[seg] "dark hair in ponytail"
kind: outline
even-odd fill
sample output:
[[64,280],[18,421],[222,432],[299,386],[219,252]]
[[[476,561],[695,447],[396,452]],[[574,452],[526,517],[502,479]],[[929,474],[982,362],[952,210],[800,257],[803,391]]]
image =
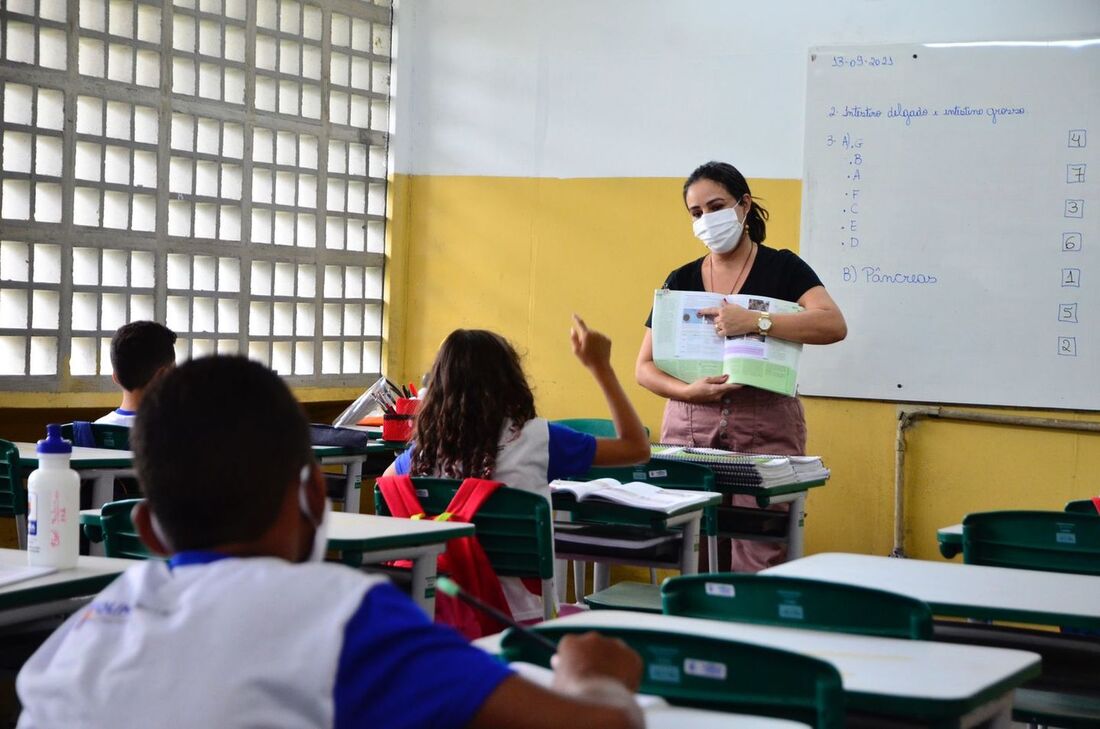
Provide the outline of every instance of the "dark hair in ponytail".
[[[747,194],[751,196],[748,184],[744,176],[732,165],[724,162],[710,161],[696,168],[686,180],[683,186],[683,193],[685,197],[689,187],[699,180],[704,179],[717,183],[726,189],[730,195],[739,201]],[[745,220],[745,226],[748,230],[750,239],[757,243],[762,243],[766,236],[766,222],[769,217],[768,211],[753,198]]]

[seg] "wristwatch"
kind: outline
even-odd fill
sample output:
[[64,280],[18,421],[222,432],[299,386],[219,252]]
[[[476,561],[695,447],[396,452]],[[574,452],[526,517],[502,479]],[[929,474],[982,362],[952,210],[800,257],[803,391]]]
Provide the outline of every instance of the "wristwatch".
[[762,312],[757,323],[758,333],[765,336],[768,335],[772,327],[773,323],[768,312]]

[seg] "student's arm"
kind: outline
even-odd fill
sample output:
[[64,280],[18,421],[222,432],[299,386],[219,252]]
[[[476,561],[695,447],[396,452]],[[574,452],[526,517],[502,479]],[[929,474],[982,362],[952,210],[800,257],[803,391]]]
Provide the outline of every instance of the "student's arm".
[[649,442],[644,426],[625,393],[610,363],[611,340],[602,333],[589,329],[581,318],[575,315],[571,334],[572,347],[575,355],[594,377],[604,394],[617,434],[617,438],[597,438],[595,453],[592,465],[603,466],[629,465],[648,461],[650,454]]
[[553,729],[564,726],[580,729],[641,729],[644,725],[644,718],[633,697],[641,677],[642,665],[640,657],[620,641],[601,637],[594,632],[581,635],[567,635],[558,643],[558,652],[554,658],[554,683],[551,689],[544,688],[517,676],[506,678],[486,700],[469,725],[473,729]]
[[655,364],[653,360],[652,331],[647,327],[636,363],[635,376],[638,383],[655,394],[665,398],[694,403],[716,402],[729,392],[738,389],[741,385],[726,382],[728,375],[713,376],[701,378],[691,383],[686,383],[660,370]]

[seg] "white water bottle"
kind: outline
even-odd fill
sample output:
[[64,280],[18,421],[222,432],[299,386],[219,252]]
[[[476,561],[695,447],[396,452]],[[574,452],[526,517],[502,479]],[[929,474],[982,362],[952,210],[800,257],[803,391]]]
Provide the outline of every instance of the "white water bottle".
[[49,424],[47,428],[47,438],[37,442],[38,468],[30,474],[28,484],[28,565],[65,569],[75,567],[79,551],[79,504],[80,482],[78,474],[69,467],[72,450],[71,442],[62,438],[59,424]]

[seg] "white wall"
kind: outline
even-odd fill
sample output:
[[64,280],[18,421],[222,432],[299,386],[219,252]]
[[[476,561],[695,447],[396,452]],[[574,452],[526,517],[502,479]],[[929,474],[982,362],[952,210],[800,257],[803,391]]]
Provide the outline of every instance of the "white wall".
[[551,177],[680,177],[704,159],[729,159],[754,178],[801,178],[807,49],[828,44],[1079,38],[1100,36],[1100,0],[841,0],[831,3],[808,0],[735,1],[727,0],[401,0],[395,6],[397,35],[393,153],[396,172],[416,174]]

